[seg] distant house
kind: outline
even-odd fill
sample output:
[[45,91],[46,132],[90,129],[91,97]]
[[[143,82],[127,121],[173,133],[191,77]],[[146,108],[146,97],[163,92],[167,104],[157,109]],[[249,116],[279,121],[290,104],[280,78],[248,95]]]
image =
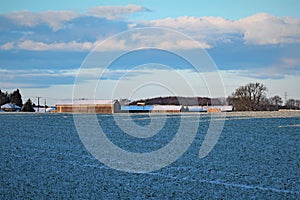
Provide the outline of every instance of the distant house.
[[116,100],[76,100],[72,101],[63,101],[57,104],[56,105],[56,112],[61,113],[87,113],[106,114],[111,114],[120,112],[121,108],[121,107],[120,103]]
[[5,111],[6,112],[19,112],[21,108],[18,106],[12,103],[9,103],[5,104],[1,106],[1,110]]

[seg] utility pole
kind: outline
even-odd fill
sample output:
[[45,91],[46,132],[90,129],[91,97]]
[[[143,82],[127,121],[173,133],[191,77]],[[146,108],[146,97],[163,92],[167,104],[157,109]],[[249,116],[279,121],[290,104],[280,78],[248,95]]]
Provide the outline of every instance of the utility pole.
[[39,108],[40,106],[39,101],[40,103],[40,98],[43,98],[40,96],[35,97],[37,98],[38,102],[38,111],[39,113]]
[[45,97],[44,104],[44,112],[46,112],[46,99]]
[[288,98],[287,92],[285,92],[285,105],[287,102],[287,96]]

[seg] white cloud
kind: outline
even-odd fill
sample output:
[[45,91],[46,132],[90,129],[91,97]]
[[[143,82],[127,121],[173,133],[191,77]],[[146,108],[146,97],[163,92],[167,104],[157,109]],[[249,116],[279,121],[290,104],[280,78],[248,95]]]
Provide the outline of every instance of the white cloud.
[[[90,51],[94,49],[97,45],[102,43],[102,41],[90,42],[79,42],[73,41],[65,43],[62,42],[58,43],[50,43],[38,42],[30,40],[24,40],[26,41],[14,42],[10,42],[6,43],[0,47],[0,49],[6,50],[17,49],[36,51],[44,51],[48,50],[53,51]],[[125,45],[125,41],[123,40],[109,40],[109,41],[102,44],[99,48],[95,49],[96,51],[100,51],[100,52],[104,51],[125,50],[129,48],[129,47]]]
[[36,69],[30,70],[20,70],[0,69],[0,76],[1,80],[18,78],[23,77],[63,77],[70,76],[74,77],[78,74],[76,72],[79,70],[59,70],[55,71],[51,70],[40,70]]
[[14,48],[14,43],[12,42],[8,42],[0,46],[0,49],[5,50],[9,50]]
[[85,42],[81,43],[74,41],[66,43],[49,43],[38,42],[30,40],[24,40],[26,41],[14,42],[10,42],[6,43],[0,47],[0,49],[4,50],[19,49],[25,50],[40,51],[44,51],[48,50],[52,51],[54,50],[73,51],[85,51],[90,50],[94,48],[96,44],[91,42]]
[[200,42],[187,39],[183,38],[178,38],[171,36],[167,34],[158,36],[156,35],[149,35],[135,34],[130,38],[119,38],[113,39],[111,38],[107,40],[101,40],[93,42],[81,42],[73,41],[64,43],[64,42],[49,43],[39,42],[31,40],[28,40],[16,42],[8,42],[0,46],[0,49],[5,50],[20,49],[24,50],[39,51],[89,51],[93,50],[99,52],[120,51],[133,50],[131,49],[154,47],[163,49],[174,50],[183,50],[200,48],[210,48],[211,46],[205,42]]
[[238,32],[232,25],[232,21],[228,20],[218,17],[202,17],[198,18],[196,17],[182,16],[184,17],[173,18],[169,18],[140,22],[147,26],[154,27],[164,27],[174,29],[181,32],[187,34],[198,41],[204,42],[210,46],[217,40],[224,37],[225,34]]
[[187,17],[187,16],[175,18],[168,18],[141,22],[145,25],[149,26],[173,28],[188,34],[197,39],[204,39],[208,42],[215,41],[218,39],[223,39],[229,34],[238,34],[243,36],[245,43],[262,45],[269,44],[292,43],[300,43],[300,20],[292,17],[278,17],[264,13],[259,13],[252,16],[238,20],[229,20],[219,17],[202,17],[198,18],[194,17]]
[[88,13],[90,15],[98,17],[102,17],[106,18],[110,20],[123,18],[123,17],[133,13],[139,12],[143,12],[150,11],[150,10],[146,8],[139,5],[128,4],[130,5],[122,6],[101,6],[93,8],[90,9]]
[[20,12],[15,12],[4,15],[6,17],[10,19],[17,24],[25,26],[33,27],[38,25],[41,24],[47,24],[55,31],[59,30],[59,29],[63,28],[63,26],[64,22],[69,21],[76,18],[80,16],[80,14],[76,12],[72,11],[52,11],[40,12],[36,13],[28,11],[22,11]]
[[170,17],[163,19],[144,21],[144,24],[152,26],[168,27],[171,28],[178,30],[183,30],[196,31],[201,34],[201,31],[208,31],[217,30],[222,30],[224,31],[229,28],[228,25],[233,22],[232,21],[224,19],[220,17],[201,17],[199,18],[191,16],[181,16],[183,17],[174,18],[170,18]]
[[155,47],[163,49],[176,50],[182,50],[193,49],[202,48],[207,49],[212,47],[204,41],[202,40],[203,41],[198,40],[198,41],[188,38],[180,33],[178,33],[171,31],[158,30],[152,29],[154,30],[149,30],[148,34],[146,32],[142,30],[141,33],[138,32],[132,35],[132,37],[128,39],[134,45],[132,46],[136,48],[147,47]]
[[[156,46],[161,48],[174,49],[191,49],[200,47],[207,49],[217,45],[218,42],[225,43],[229,43],[237,39],[243,39],[246,44],[256,44],[260,45],[290,43],[300,43],[300,20],[295,18],[287,17],[278,17],[263,13],[259,13],[249,17],[237,20],[230,20],[219,17],[190,17],[186,16],[175,18],[169,18],[139,22],[135,21],[127,26],[130,29],[140,24],[152,27],[162,27],[171,28],[187,34],[197,41],[198,45],[189,40],[176,39],[172,40],[169,35],[160,35],[155,37],[147,35],[138,35],[134,38],[104,42],[101,47],[96,51],[105,51],[124,50],[142,47]],[[12,13],[5,15],[16,23],[27,26],[34,26],[44,23],[49,25],[55,31],[64,27],[65,22],[83,16],[92,15],[98,17],[105,17],[112,20],[122,17],[135,12],[147,11],[149,9],[136,5],[129,5],[125,6],[102,6],[93,8],[85,15],[70,11],[51,11],[36,13],[27,11]],[[35,38],[26,38],[25,36],[17,41],[4,43],[0,47],[1,50],[19,49],[40,51],[49,50],[80,51],[90,51],[102,41],[92,41],[80,42],[76,41],[62,42],[58,38],[57,42],[50,43],[50,42],[35,41]],[[79,28],[75,30],[80,31],[81,24],[76,24]]]
[[264,13],[258,13],[258,14],[251,16],[247,18],[241,19],[235,22],[235,26],[239,29],[244,32],[244,38],[247,43],[260,44],[269,44],[292,43],[300,43],[300,20],[295,18],[287,17],[278,17],[274,16]]
[[125,6],[101,6],[89,9],[88,13],[81,14],[77,12],[73,11],[53,11],[37,12],[23,11],[13,12],[8,14],[2,15],[19,25],[31,27],[34,27],[41,24],[46,24],[50,26],[54,31],[64,28],[65,22],[84,16],[91,16],[109,19],[109,20],[120,19],[125,17],[130,14],[138,12],[145,12],[150,10],[144,7],[137,5],[130,4]]

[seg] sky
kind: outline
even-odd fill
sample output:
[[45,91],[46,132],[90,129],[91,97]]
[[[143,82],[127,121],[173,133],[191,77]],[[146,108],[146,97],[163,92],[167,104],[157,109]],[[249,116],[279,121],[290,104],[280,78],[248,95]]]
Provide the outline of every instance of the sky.
[[267,97],[278,95],[283,97],[300,99],[298,86],[300,81],[300,3],[296,0],[277,1],[273,0],[262,0],[194,1],[166,1],[150,0],[128,1],[84,0],[62,1],[14,0],[8,1],[0,0],[0,90],[11,92],[19,87],[24,101],[30,98],[35,102],[37,96],[42,96],[51,106],[64,99],[81,98],[113,99],[124,98],[135,99],[169,95],[190,96],[227,97],[238,87],[251,82],[260,82],[268,87]]

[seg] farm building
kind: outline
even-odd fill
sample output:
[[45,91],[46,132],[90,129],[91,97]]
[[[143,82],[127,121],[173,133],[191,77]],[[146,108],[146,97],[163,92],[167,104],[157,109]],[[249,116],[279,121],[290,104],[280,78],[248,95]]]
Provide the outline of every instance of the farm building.
[[231,112],[233,109],[233,107],[231,106],[188,106],[189,113],[190,112]]
[[12,103],[8,103],[6,104],[5,104],[1,106],[1,110],[7,112],[19,112],[21,108],[18,106]]
[[151,112],[154,106],[150,105],[142,106],[135,105],[131,106],[121,106],[121,111],[123,112],[138,113],[146,113]]
[[204,110],[203,106],[188,106],[189,113],[190,112],[206,112],[206,110]]
[[233,106],[203,106],[203,109],[207,111],[208,112],[229,112],[233,111]]
[[182,106],[170,105],[155,105],[152,110],[152,112],[156,112],[157,113],[161,112],[166,113],[178,113],[182,111]]
[[233,110],[233,106],[188,106],[168,105],[133,105],[131,106],[121,106],[121,112],[140,113],[146,112],[157,113],[170,113],[189,112],[229,112]]
[[121,107],[120,103],[116,100],[76,100],[72,101],[65,101],[57,104],[56,107],[56,112],[63,113],[87,113],[106,114],[111,114],[120,112],[121,108]]
[[121,110],[122,112],[139,113],[147,112],[156,113],[178,113],[182,111],[182,106],[166,105],[134,105],[132,106],[121,106]]

